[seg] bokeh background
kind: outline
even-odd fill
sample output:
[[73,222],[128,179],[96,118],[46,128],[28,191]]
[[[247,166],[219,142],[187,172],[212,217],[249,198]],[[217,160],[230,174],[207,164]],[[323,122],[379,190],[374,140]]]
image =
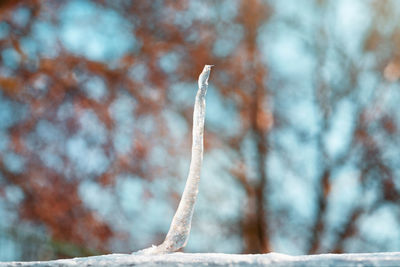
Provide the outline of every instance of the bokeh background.
[[295,255],[334,252],[371,252],[400,250],[400,150],[399,146],[400,60],[400,0],[286,0],[278,1],[244,0],[165,0],[145,1],[111,0],[2,0],[0,8],[0,260],[42,260],[116,252],[126,253],[160,243],[167,232],[185,183],[190,157],[192,112],[198,76],[205,64],[214,64],[207,97],[205,152],[200,191],[186,252],[263,253],[273,251]]

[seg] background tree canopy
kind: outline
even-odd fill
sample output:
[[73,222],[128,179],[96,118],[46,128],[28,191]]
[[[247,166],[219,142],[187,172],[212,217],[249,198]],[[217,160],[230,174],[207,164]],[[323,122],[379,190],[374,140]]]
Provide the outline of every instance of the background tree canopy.
[[131,252],[162,241],[167,231],[184,186],[190,158],[192,108],[199,74],[206,63],[216,65],[211,75],[207,106],[204,161],[200,191],[190,238],[185,252],[263,253],[271,251],[293,254],[388,251],[400,250],[400,151],[399,147],[400,59],[400,2],[395,0],[309,0],[301,1],[221,0],[135,1],[113,0],[75,0],[69,1],[7,0],[0,4],[0,260],[40,260],[115,252]]

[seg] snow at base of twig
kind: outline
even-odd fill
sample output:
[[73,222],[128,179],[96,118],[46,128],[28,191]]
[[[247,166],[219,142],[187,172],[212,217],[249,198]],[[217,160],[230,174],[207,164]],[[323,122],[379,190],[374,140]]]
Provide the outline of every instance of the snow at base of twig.
[[114,254],[90,257],[38,262],[0,262],[0,266],[46,266],[50,267],[57,266],[400,266],[400,252],[391,252],[389,253],[375,253],[353,254],[326,254],[307,256],[292,256],[276,253],[247,255],[235,254],[205,253],[176,253],[156,255],[118,254]]

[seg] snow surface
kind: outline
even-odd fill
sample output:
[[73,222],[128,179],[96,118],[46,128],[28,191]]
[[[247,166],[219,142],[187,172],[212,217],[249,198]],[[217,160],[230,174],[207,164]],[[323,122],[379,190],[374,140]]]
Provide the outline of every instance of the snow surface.
[[306,256],[292,256],[276,253],[247,255],[233,254],[205,253],[176,253],[160,255],[144,255],[122,254],[114,254],[82,258],[66,259],[50,261],[24,262],[0,262],[0,267],[7,266],[47,266],[51,267],[56,266],[289,266],[385,266],[400,266],[400,252],[390,252],[386,253],[343,254],[326,254]]

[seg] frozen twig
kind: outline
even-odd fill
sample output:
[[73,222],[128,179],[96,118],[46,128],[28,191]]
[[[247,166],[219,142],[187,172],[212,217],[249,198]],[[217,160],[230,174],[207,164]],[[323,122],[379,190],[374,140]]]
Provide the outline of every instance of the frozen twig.
[[177,210],[173,219],[168,233],[164,241],[161,245],[152,247],[136,252],[138,254],[158,254],[174,252],[185,246],[188,239],[191,227],[191,222],[198,191],[203,154],[203,139],[204,131],[205,109],[205,97],[208,86],[208,79],[213,65],[206,65],[199,77],[198,82],[199,87],[197,93],[194,106],[192,138],[192,153],[189,173],[183,194]]

